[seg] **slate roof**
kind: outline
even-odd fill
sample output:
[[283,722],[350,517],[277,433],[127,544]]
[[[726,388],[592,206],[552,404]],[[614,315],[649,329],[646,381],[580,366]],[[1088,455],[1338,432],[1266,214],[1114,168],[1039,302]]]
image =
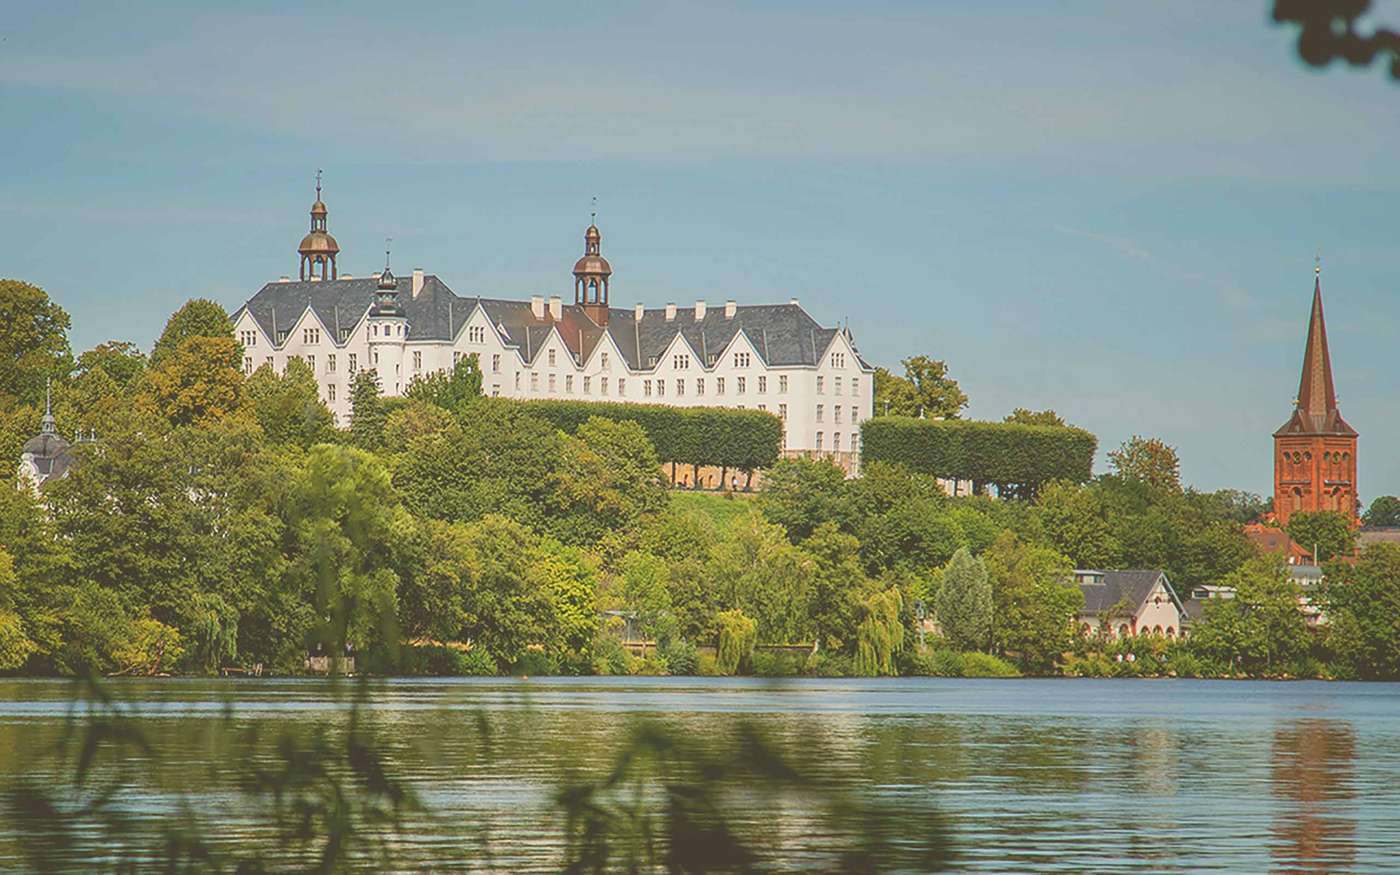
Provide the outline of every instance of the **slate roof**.
[[1079,586],[1085,597],[1084,615],[1093,616],[1107,612],[1124,600],[1133,607],[1134,612],[1141,608],[1152,591],[1159,579],[1164,581],[1167,592],[1181,611],[1183,605],[1162,570],[1122,570],[1118,571],[1077,571],[1076,575],[1092,574],[1101,576],[1099,582],[1081,582]]
[[42,433],[26,441],[22,448],[21,454],[30,456],[34,465],[38,472],[41,486],[61,478],[66,475],[74,460],[71,443],[60,435],[52,433]]
[[[652,358],[663,355],[678,334],[684,337],[705,367],[742,331],[762,361],[770,367],[816,365],[840,329],[822,327],[797,304],[737,306],[734,317],[725,319],[723,306],[709,306],[703,319],[696,321],[693,307],[677,307],[674,319],[666,320],[666,308],[645,309],[639,321],[633,308],[611,308],[607,327],[597,325],[580,306],[565,303],[559,320],[550,319],[547,303],[544,319],[535,319],[530,301],[458,296],[435,275],[426,275],[419,296],[411,296],[411,279],[399,277],[399,299],[409,325],[408,341],[451,341],[479,304],[509,345],[517,346],[530,363],[555,327],[576,360],[586,360],[607,332],[632,370],[646,370],[652,366]],[[277,333],[289,330],[308,308],[314,311],[339,344],[341,330],[353,328],[367,312],[378,284],[372,276],[319,282],[297,281],[268,283],[234,314],[235,321],[247,310],[265,333],[281,346]],[[870,366],[857,356],[863,368]]]

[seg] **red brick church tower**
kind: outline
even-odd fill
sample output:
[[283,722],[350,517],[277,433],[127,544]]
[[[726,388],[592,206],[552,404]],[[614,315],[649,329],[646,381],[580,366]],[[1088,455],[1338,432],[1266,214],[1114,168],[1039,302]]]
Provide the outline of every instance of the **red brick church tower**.
[[1337,405],[1324,319],[1318,266],[1300,384],[1294,410],[1288,421],[1274,433],[1274,511],[1279,523],[1286,525],[1291,515],[1297,512],[1335,511],[1347,514],[1355,522],[1358,504],[1356,485],[1358,433],[1342,418]]

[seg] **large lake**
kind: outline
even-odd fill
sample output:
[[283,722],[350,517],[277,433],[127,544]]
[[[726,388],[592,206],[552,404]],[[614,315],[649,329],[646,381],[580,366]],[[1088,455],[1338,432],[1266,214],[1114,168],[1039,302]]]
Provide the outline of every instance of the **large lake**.
[[[755,721],[776,735],[819,744],[834,773],[846,774],[857,792],[932,799],[947,816],[961,871],[1187,872],[1230,871],[1400,872],[1400,685],[1380,684],[1108,680],[803,680],[775,683],[748,679],[634,678],[389,680],[374,689],[374,722],[391,743],[392,760],[435,813],[435,830],[403,843],[404,868],[490,833],[500,871],[557,871],[559,823],[546,812],[550,789],[567,770],[602,771],[635,718],[659,718],[693,738],[720,734],[740,721]],[[153,819],[183,798],[222,812],[228,842],[257,825],[239,823],[231,776],[199,730],[226,719],[275,732],[344,721],[348,712],[323,680],[112,681],[110,690],[140,710],[160,757],[136,770],[135,815]],[[54,680],[0,683],[0,781],[20,775],[45,783],[62,769],[52,749],[64,730],[72,687]],[[12,835],[0,844],[12,854]]]

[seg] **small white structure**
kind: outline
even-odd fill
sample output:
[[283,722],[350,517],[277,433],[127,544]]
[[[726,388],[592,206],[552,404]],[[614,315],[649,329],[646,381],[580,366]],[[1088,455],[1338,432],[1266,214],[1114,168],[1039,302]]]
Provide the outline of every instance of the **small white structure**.
[[[283,279],[267,284],[232,315],[236,338],[243,346],[246,373],[268,364],[280,373],[293,357],[311,366],[324,398],[340,425],[349,424],[351,380],[358,370],[374,370],[385,395],[401,395],[414,378],[452,369],[462,357],[476,353],[483,375],[483,393],[493,396],[750,408],[769,411],[783,420],[784,455],[828,455],[851,472],[858,467],[861,423],[873,414],[874,369],[860,357],[848,328],[823,328],[797,303],[740,306],[732,299],[714,307],[701,299],[692,306],[613,308],[609,302],[612,268],[600,251],[601,233],[594,224],[585,233],[585,254],[574,264],[574,302],[568,305],[558,296],[534,295],[529,301],[457,296],[439,277],[414,269],[411,279],[393,277],[389,271],[362,278],[337,278],[332,266],[302,280]],[[328,234],[319,190],[313,218],[313,233]]]
[[40,433],[26,442],[21,449],[18,472],[20,484],[26,484],[37,494],[47,483],[60,479],[66,475],[72,462],[71,443],[58,434],[55,419],[52,412],[51,393],[46,388],[46,408],[41,423]]
[[1160,570],[1075,570],[1075,578],[1085,598],[1085,606],[1078,619],[1083,634],[1117,638],[1150,634],[1173,638],[1185,635],[1184,622],[1188,624],[1182,604],[1164,572]]

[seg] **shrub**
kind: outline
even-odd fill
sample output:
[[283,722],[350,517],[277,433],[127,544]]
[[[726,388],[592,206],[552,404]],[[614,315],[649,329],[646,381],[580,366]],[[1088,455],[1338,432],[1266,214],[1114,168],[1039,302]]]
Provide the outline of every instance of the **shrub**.
[[716,619],[720,628],[717,652],[717,669],[720,674],[732,675],[751,667],[756,637],[757,622],[737,610],[732,610],[719,613]]
[[458,674],[465,676],[494,676],[500,673],[496,661],[485,648],[475,647],[460,655],[458,662]]
[[716,657],[713,653],[706,651],[697,652],[695,674],[696,676],[711,677],[719,676],[718,666]]
[[664,661],[669,675],[684,676],[697,674],[698,655],[695,646],[689,642],[679,638],[673,637],[665,642],[659,649],[659,655]]
[[1019,677],[1020,673],[1013,664],[999,657],[989,654],[977,652],[963,653],[963,677],[974,678],[1006,678]]
[[806,661],[804,673],[811,676],[840,678],[855,676],[855,671],[853,658],[846,654],[828,651],[819,651],[810,656]]
[[761,677],[792,677],[802,674],[807,662],[806,654],[801,654],[789,652],[770,652],[760,651],[753,654],[753,664],[754,674]]
[[557,674],[559,669],[547,653],[537,650],[527,650],[521,656],[511,667],[510,673],[519,676],[545,676]]

